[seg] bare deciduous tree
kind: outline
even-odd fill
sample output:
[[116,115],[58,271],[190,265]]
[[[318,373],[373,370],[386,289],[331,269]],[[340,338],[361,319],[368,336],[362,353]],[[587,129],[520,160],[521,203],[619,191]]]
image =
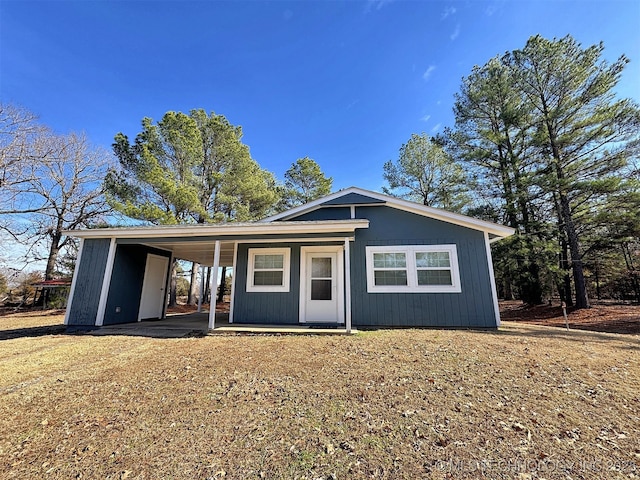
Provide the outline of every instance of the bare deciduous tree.
[[33,115],[16,107],[0,105],[0,229],[11,236],[17,242],[27,247],[25,261],[46,260],[45,279],[54,277],[59,253],[70,245],[71,239],[63,236],[63,231],[90,226],[100,222],[111,210],[103,195],[103,179],[112,162],[112,156],[105,150],[92,147],[84,134],[56,135],[46,128],[36,123]]

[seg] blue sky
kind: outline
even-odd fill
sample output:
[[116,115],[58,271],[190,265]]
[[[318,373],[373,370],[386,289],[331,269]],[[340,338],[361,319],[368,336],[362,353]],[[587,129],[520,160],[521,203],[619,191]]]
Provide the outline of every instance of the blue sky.
[[640,2],[636,0],[568,1],[347,1],[248,2],[58,1],[0,0],[0,100],[19,104],[40,116],[41,121],[60,133],[85,131],[93,143],[109,148],[117,131],[135,137],[145,115],[157,120],[168,110],[187,112],[195,107],[225,115],[234,125],[241,125],[254,159],[281,179],[285,170],[299,157],[310,156],[334,179],[334,190],[352,185],[378,190],[383,185],[382,166],[388,160],[397,158],[399,147],[415,132],[435,133],[453,123],[452,106],[462,78],[497,54],[523,47],[530,36],[561,37],[570,34],[585,46],[604,41],[607,60],[626,54],[631,60],[618,90],[619,95],[640,100]]

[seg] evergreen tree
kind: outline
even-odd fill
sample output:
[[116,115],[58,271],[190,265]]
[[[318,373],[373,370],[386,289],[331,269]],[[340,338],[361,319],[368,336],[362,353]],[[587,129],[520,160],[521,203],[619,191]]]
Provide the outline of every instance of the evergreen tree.
[[469,200],[466,190],[465,175],[460,165],[453,160],[439,144],[422,132],[422,134],[412,134],[410,139],[400,148],[399,157],[396,162],[388,161],[384,164],[383,177],[389,185],[382,188],[387,194],[413,200],[428,206],[441,208],[459,213]]
[[526,100],[520,92],[513,89],[513,79],[510,71],[497,56],[483,66],[474,68],[472,74],[463,80],[461,91],[456,96],[454,111],[456,122],[456,132],[450,135],[454,152],[463,160],[476,179],[483,178],[482,182],[475,181],[476,186],[482,188],[481,197],[494,197],[500,199],[506,223],[516,230],[516,236],[504,241],[500,248],[500,260],[496,273],[503,280],[505,291],[511,292],[511,284],[514,283],[519,297],[527,304],[541,304],[544,291],[540,253],[546,246],[537,218],[539,207],[533,200],[540,194],[533,181],[538,167],[529,141],[532,122]]
[[[506,273],[515,277],[522,298],[530,303],[538,303],[543,285],[555,282],[564,299],[571,303],[571,275],[578,309],[588,306],[583,256],[603,249],[608,236],[612,241],[622,237],[613,235],[617,222],[610,212],[626,210],[631,218],[637,210],[632,182],[635,170],[628,162],[637,156],[639,143],[640,108],[632,101],[616,99],[614,89],[628,60],[623,56],[611,65],[602,59],[603,44],[584,49],[569,36],[555,41],[536,36],[529,39],[525,48],[494,58],[484,66],[474,68],[456,98],[456,131],[449,134],[453,151],[471,165],[473,174],[490,199],[499,198],[507,223],[518,230],[518,235],[507,242],[513,262],[502,261]],[[550,260],[554,255],[561,259],[558,266]]]
[[640,121],[640,110],[632,101],[616,99],[614,89],[628,60],[624,55],[611,64],[601,59],[604,47],[601,43],[584,49],[570,36],[557,40],[548,40],[535,35],[527,43],[524,49],[512,52],[506,62],[513,72],[516,87],[525,95],[535,117],[535,130],[531,139],[542,167],[544,187],[556,196],[560,226],[568,244],[572,269],[577,308],[588,307],[588,302],[582,255],[581,234],[581,216],[588,218],[590,195],[606,196],[620,189],[620,175],[630,156],[637,154],[638,128]]
[[328,195],[331,191],[333,178],[325,176],[319,165],[312,159],[305,157],[297,160],[284,174],[285,182],[282,193],[282,198],[280,210],[284,210],[307,203],[321,197]]
[[[120,163],[120,168],[111,170],[104,181],[109,201],[114,208],[129,217],[155,224],[174,224],[253,220],[263,216],[273,209],[277,199],[275,180],[271,173],[263,169],[251,158],[248,147],[242,143],[242,127],[231,125],[224,116],[198,109],[191,111],[189,115],[179,112],[167,112],[156,125],[150,118],[143,118],[142,129],[132,145],[126,135],[120,133],[115,136],[114,151]],[[198,264],[192,264],[189,304],[195,301],[195,289]],[[175,288],[172,280],[171,303],[175,303]],[[174,263],[172,278],[176,279],[176,267]]]

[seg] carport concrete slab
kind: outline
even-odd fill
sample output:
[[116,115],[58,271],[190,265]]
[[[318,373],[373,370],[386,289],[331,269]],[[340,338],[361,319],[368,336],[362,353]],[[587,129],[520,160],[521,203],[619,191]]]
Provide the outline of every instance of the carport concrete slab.
[[[109,325],[85,332],[92,335],[124,335],[163,338],[181,338],[207,335],[232,334],[294,334],[317,335],[345,335],[350,333],[343,328],[328,328],[292,325],[229,324],[227,313],[218,313],[216,317],[215,330],[208,330],[208,312],[201,313],[181,314],[171,314],[161,320],[152,320],[114,325]],[[355,329],[351,333],[358,333]]]
[[318,335],[345,335],[358,333],[353,329],[349,332],[343,328],[322,328],[302,326],[280,325],[267,326],[263,325],[239,324],[228,324],[228,325],[217,327],[213,330],[208,331],[208,335],[227,334],[231,333],[242,334],[287,334]]
[[187,337],[202,336],[206,334],[208,329],[208,313],[195,313],[183,315],[171,315],[164,319],[160,320],[148,320],[137,322],[113,325],[106,325],[86,333],[93,335],[121,335],[138,336],[160,338],[182,338]]

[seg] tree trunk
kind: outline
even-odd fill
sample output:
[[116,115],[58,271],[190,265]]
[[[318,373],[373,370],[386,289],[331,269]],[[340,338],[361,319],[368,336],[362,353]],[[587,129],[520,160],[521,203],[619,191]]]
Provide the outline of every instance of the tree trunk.
[[560,194],[560,203],[569,250],[573,274],[576,301],[574,305],[578,308],[588,308],[589,306],[586,289],[586,282],[584,276],[584,270],[581,255],[581,251],[578,236],[573,219],[569,203],[567,196]]
[[514,299],[513,294],[512,287],[510,279],[506,278],[503,278],[503,296],[504,300],[512,300]]
[[169,302],[168,307],[172,307],[176,306],[177,302],[177,260],[174,260],[172,264],[171,276],[170,285]]
[[197,301],[198,290],[197,279],[197,273],[199,268],[199,264],[193,261],[192,266],[190,280],[190,284],[188,293],[187,304],[190,305],[195,305]]
[[225,291],[226,268],[228,267],[224,266],[222,268],[221,276],[221,280],[217,298],[217,302],[219,303],[223,302]]
[[638,274],[633,263],[632,257],[631,250],[628,243],[623,243],[621,246],[627,270],[630,276],[632,287],[633,288],[637,303],[640,303],[640,283]]
[[561,298],[566,304],[567,307],[573,307],[574,304],[571,289],[571,281],[569,273],[570,267],[568,259],[568,246],[563,233],[561,233],[562,238],[561,239],[560,266],[561,270],[565,272],[562,279],[562,283],[559,287],[559,291]]
[[210,303],[210,283],[211,273],[212,267],[207,267],[206,272],[205,286],[203,298],[203,303]]
[[45,271],[45,280],[51,280],[54,276],[57,259],[60,249],[60,243],[61,235],[57,233],[52,236],[50,249]]

